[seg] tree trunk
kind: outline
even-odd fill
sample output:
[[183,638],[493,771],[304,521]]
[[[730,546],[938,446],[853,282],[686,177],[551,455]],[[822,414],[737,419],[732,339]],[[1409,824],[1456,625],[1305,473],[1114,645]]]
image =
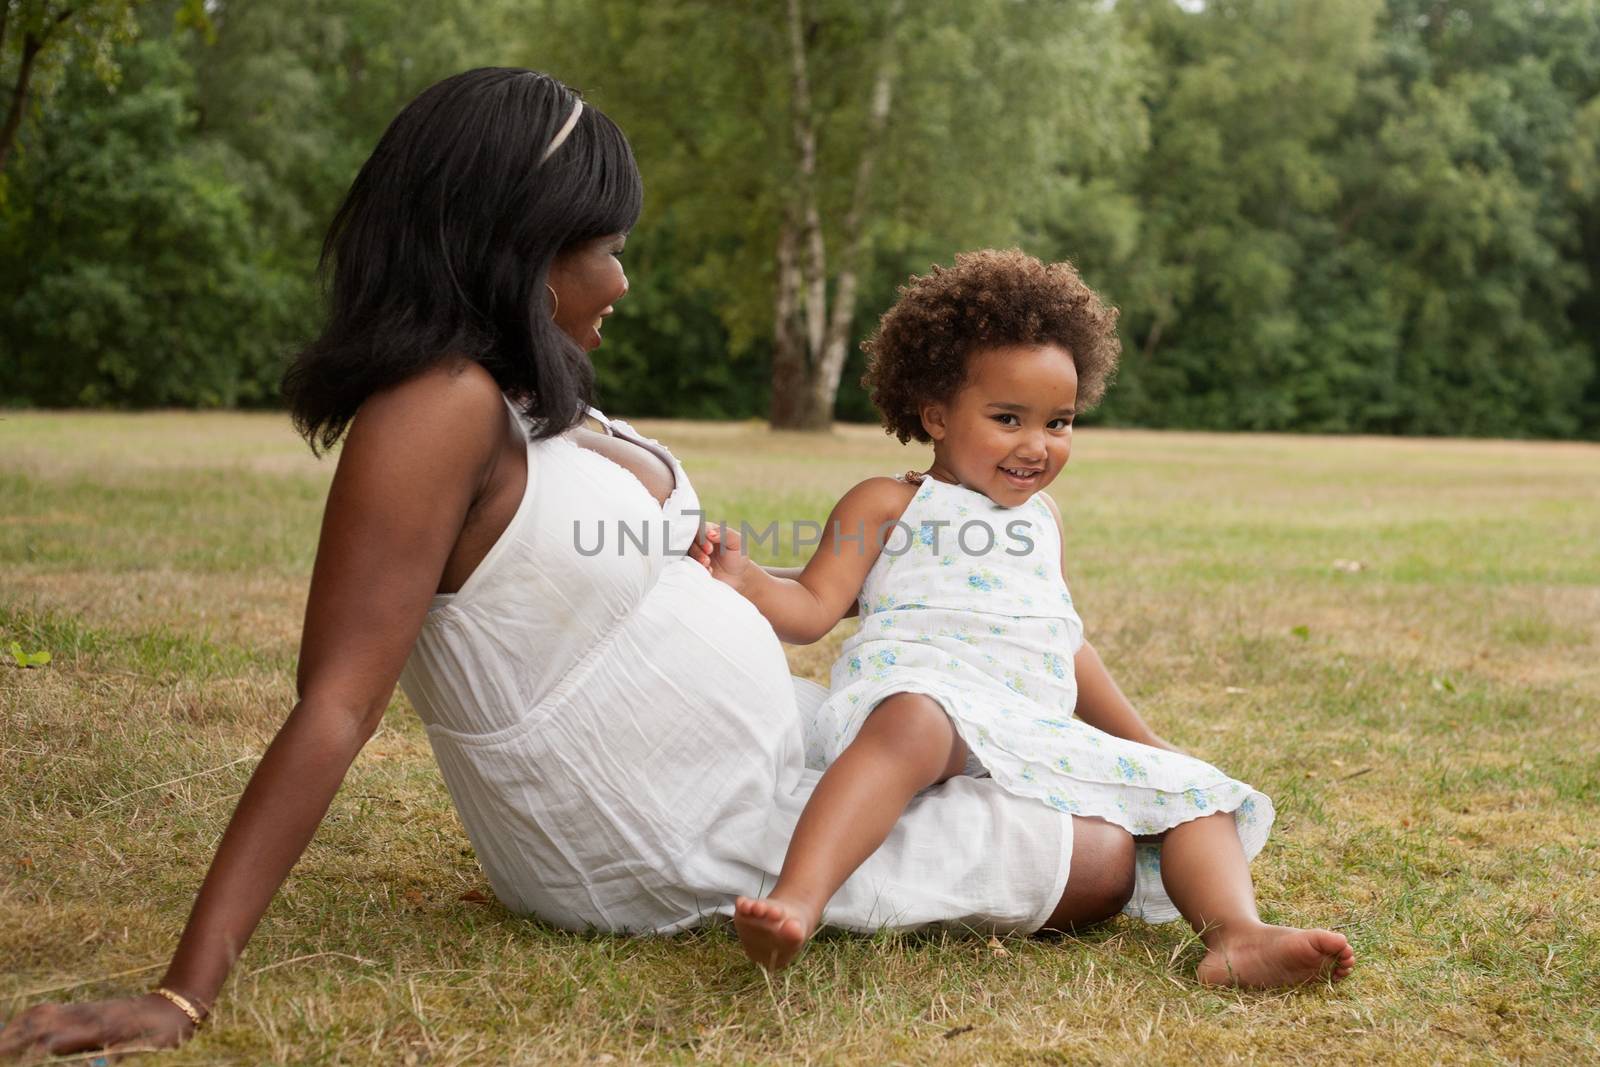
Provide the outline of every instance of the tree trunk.
[[777,288],[774,323],[774,345],[772,359],[772,393],[768,416],[775,427],[792,426],[803,420],[802,401],[807,392],[807,383],[810,377],[806,350],[799,328],[798,317],[801,277],[798,263],[797,228],[792,219],[787,219],[781,224],[777,249]]
[[822,346],[826,327],[826,253],[821,218],[816,196],[816,132],[811,100],[801,0],[789,0],[787,7],[791,53],[792,121],[799,175],[798,187],[807,258],[805,283],[806,345],[808,353],[813,359]]
[[[812,109],[801,0],[787,0],[788,34],[791,52],[791,120],[797,160],[796,203],[780,237],[779,276],[774,343],[771,419],[774,428],[822,431],[829,429],[847,351],[865,242],[865,218],[875,160],[890,111],[895,54],[894,34],[904,0],[891,3],[849,210],[842,227],[843,247],[830,315],[826,247],[817,194],[816,119]],[[801,263],[797,244],[803,239],[806,257]],[[799,313],[804,310],[804,330],[801,336]]]
[[4,172],[25,110],[28,90],[36,58],[45,40],[31,36],[24,36],[21,60],[15,84],[12,90],[10,106],[7,112],[3,127],[0,127],[0,173]]
[[1156,348],[1160,341],[1165,323],[1165,318],[1164,314],[1158,314],[1146,336],[1141,352],[1142,360],[1146,362],[1150,361]]
[[851,204],[843,226],[846,250],[839,259],[840,267],[827,334],[817,358],[814,406],[826,406],[826,421],[830,424],[844,365],[846,361],[855,309],[858,281],[866,246],[866,216],[875,161],[891,109],[894,67],[894,31],[903,7],[903,0],[893,0],[887,14],[888,19],[868,116],[862,152],[858,160]]

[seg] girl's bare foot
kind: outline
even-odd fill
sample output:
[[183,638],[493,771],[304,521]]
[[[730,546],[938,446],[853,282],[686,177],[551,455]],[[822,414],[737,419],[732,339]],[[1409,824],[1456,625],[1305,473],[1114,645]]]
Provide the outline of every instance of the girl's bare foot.
[[1343,934],[1321,929],[1302,929],[1262,924],[1236,931],[1222,930],[1208,946],[1208,952],[1197,968],[1197,978],[1201,983],[1256,988],[1288,987],[1323,979],[1342,980],[1353,968],[1354,952]]
[[818,918],[814,912],[795,903],[774,896],[763,899],[736,898],[734,923],[745,954],[759,966],[771,971],[781,970],[791,963],[814,931]]

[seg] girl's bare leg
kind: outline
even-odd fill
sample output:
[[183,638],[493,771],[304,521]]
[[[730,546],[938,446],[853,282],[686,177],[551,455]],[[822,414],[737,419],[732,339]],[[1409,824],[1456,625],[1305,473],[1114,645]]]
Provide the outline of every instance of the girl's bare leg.
[[1163,839],[1161,862],[1163,884],[1175,905],[1201,937],[1208,950],[1196,973],[1201,983],[1264,988],[1290,986],[1327,977],[1337,981],[1351,973],[1355,953],[1343,935],[1329,930],[1273,926],[1260,921],[1248,868],[1231,813],[1218,813],[1176,826]]
[[852,873],[882,844],[916,792],[962,771],[968,752],[938,702],[919,694],[896,694],[882,701],[869,716],[854,740],[822,776],[799,820],[776,885],[764,899],[737,898],[734,922],[746,954],[758,965],[775,971],[788,965],[818,925],[824,905]]

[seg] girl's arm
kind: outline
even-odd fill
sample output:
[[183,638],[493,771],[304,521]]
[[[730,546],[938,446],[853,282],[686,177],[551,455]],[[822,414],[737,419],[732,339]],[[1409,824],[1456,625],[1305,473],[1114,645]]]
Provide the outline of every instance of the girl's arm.
[[1074,658],[1078,692],[1077,717],[1103,732],[1144,744],[1177,752],[1182,751],[1155,734],[1113,680],[1094,647],[1086,641]]
[[[489,376],[440,372],[429,373],[367,401],[351,428],[328,497],[306,613],[298,676],[299,701],[259,762],[218,846],[162,984],[206,1012],[272,898],[317,829],[353,760],[378,726],[466,515],[505,440],[504,404]],[[167,1000],[148,994],[81,1004],[34,1006],[0,1030],[0,1058],[24,1052],[58,1053],[128,1044],[173,1046],[194,1030],[188,1018]]]
[[[1073,659],[1078,691],[1077,717],[1103,732],[1144,744],[1173,751],[1182,751],[1155,734],[1115,683],[1094,647],[1086,639]],[[1062,549],[1061,567],[1062,577],[1066,580],[1066,540],[1063,523],[1057,503],[1046,493],[1043,497],[1057,523]]]
[[[769,574],[777,578],[798,579],[804,568],[800,566],[777,567],[763,567]],[[858,616],[859,611],[859,603],[857,599],[853,599],[841,618],[845,619]]]
[[773,626],[781,640],[795,644],[810,644],[828,633],[853,606],[864,579],[881,551],[880,533],[904,511],[917,487],[889,477],[870,478],[849,491],[836,505],[826,523],[815,553],[796,577],[785,577],[749,563],[735,534],[730,530],[724,544],[718,527],[707,527],[709,565],[713,574],[750,599]]

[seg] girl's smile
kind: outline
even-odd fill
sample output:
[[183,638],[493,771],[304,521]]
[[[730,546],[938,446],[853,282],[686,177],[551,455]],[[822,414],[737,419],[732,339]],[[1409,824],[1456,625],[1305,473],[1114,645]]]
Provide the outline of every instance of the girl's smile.
[[948,401],[923,405],[923,426],[934,442],[935,459],[929,474],[982,493],[1001,506],[1016,507],[1052,482],[1069,460],[1078,378],[1071,354],[1056,344],[1007,346],[973,353],[968,360],[966,382]]

